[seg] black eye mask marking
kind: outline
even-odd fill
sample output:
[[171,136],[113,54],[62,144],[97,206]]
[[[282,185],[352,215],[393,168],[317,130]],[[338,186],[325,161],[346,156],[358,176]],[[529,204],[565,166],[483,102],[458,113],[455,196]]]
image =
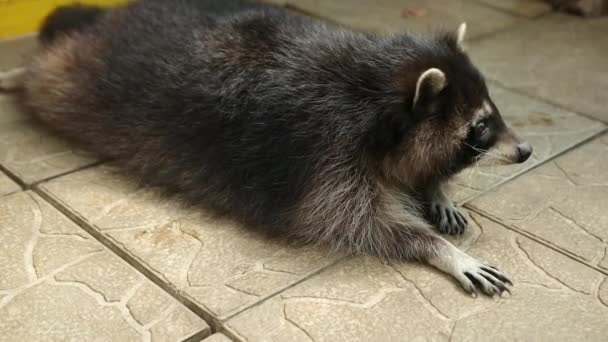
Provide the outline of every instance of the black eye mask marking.
[[490,132],[490,128],[482,121],[482,122],[478,123],[474,128],[475,141],[478,142],[484,142],[488,137]]

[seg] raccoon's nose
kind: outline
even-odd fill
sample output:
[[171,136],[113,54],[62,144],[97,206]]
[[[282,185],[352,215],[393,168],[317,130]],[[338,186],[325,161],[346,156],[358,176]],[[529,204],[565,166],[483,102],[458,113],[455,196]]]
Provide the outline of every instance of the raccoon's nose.
[[526,143],[522,143],[517,146],[518,158],[518,163],[522,163],[526,161],[531,155],[533,150],[532,146],[529,143],[525,142]]

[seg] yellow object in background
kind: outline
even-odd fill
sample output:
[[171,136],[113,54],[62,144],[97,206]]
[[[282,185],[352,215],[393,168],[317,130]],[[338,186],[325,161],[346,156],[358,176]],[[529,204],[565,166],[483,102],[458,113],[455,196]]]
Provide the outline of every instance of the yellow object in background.
[[57,6],[75,3],[87,4],[104,6],[108,6],[126,2],[126,0],[80,0],[76,1],[72,0],[0,0],[0,38],[3,38],[37,31],[39,26],[44,18]]

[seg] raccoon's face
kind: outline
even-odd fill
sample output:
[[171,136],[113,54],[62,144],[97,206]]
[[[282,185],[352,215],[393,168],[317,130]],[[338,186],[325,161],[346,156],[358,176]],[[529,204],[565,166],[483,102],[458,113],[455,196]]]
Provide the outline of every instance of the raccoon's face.
[[[416,119],[415,127],[406,138],[399,149],[399,161],[395,168],[400,174],[400,178],[421,182],[447,178],[467,167],[482,161],[490,161],[495,164],[505,164],[522,163],[532,155],[532,146],[522,140],[503,120],[499,111],[490,97],[484,79],[462,50],[455,53],[441,66],[425,69],[418,77],[412,102],[411,112]],[[454,47],[458,50],[465,30],[461,27],[457,35],[458,39]]]
[[464,141],[464,145],[461,152],[465,161],[469,164],[473,162],[485,161],[489,161],[495,164],[504,164],[523,163],[532,155],[532,146],[528,143],[522,140],[503,120],[496,106],[488,96],[482,103],[480,107],[469,116],[468,131],[467,137]]

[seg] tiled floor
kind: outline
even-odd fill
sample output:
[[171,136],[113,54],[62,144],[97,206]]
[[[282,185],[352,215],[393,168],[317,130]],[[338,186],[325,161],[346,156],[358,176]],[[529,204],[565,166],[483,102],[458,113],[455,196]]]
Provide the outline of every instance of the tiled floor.
[[441,274],[416,265],[406,264],[392,265],[384,264],[375,259],[346,259],[303,282],[236,316],[226,323],[226,329],[236,336],[256,341],[269,340],[375,341],[448,340],[490,341],[497,340],[571,340],[600,341],[608,334],[608,309],[605,305],[608,282],[604,274],[588,268],[532,240],[514,233],[483,217],[473,214],[473,225],[461,244],[473,254],[492,262],[509,271],[517,286],[511,297],[506,299],[472,298],[460,293],[457,285],[449,281]]
[[170,340],[187,338],[194,335],[205,337],[210,331],[208,324],[102,245],[74,223],[33,192],[27,190],[0,198],[0,216],[2,224],[0,231],[0,240],[3,244],[0,254],[2,273],[0,280],[0,329],[3,341],[33,341],[70,339],[84,341],[99,339],[116,340]]
[[2,52],[0,55],[0,71],[12,68],[23,63],[27,58],[30,52],[34,50],[36,46],[36,37],[31,34],[2,40]]
[[[449,277],[419,264],[388,264],[374,258],[347,257],[318,248],[267,240],[232,222],[211,219],[202,212],[184,209],[149,190],[138,189],[130,180],[36,125],[15,106],[14,94],[0,92],[0,340],[15,341],[61,340],[172,341],[297,341],[522,340],[605,341],[608,334],[608,188],[608,97],[607,19],[584,20],[554,13],[541,0],[381,0],[268,0],[355,29],[381,32],[432,27],[454,28],[466,20],[471,34],[466,46],[489,79],[492,95],[507,121],[535,146],[534,158],[521,165],[508,167],[482,166],[462,172],[452,183],[451,194],[469,210],[471,222],[466,234],[453,242],[473,255],[494,264],[512,276],[516,285],[510,298],[470,298]],[[0,72],[21,64],[34,45],[31,36],[18,40],[0,42]]]
[[538,165],[602,131],[606,127],[603,123],[581,116],[539,100],[506,89],[495,83],[490,83],[490,91],[492,96],[506,121],[520,134],[534,146],[534,154],[526,163],[507,166],[480,165],[465,171],[455,178],[452,188],[453,198],[462,203],[488,189]]
[[[490,217],[513,229],[540,240],[560,250],[593,267],[597,267],[608,273],[608,256],[606,252],[608,247],[608,165],[608,134],[602,136],[566,154],[547,162],[536,169],[506,184],[496,191],[487,193],[475,199],[468,204],[472,209]],[[527,189],[523,195],[521,189]]]
[[251,233],[234,223],[217,221],[206,217],[198,211],[182,210],[173,202],[162,200],[149,191],[134,189],[127,180],[101,166],[65,176],[40,185],[39,190],[47,198],[78,218],[97,235],[101,235],[139,261],[141,265],[184,296],[207,310],[218,319],[224,319],[244,308],[303,279],[338,259],[337,255],[332,256],[322,250],[288,245],[266,239],[256,234]]
[[563,15],[549,15],[536,20],[528,21],[487,39],[473,42],[471,48],[473,55],[486,72],[487,77],[511,89],[533,96],[608,123],[608,111],[606,111],[606,93],[608,89],[608,66],[606,55],[608,48],[608,17],[588,21]]

